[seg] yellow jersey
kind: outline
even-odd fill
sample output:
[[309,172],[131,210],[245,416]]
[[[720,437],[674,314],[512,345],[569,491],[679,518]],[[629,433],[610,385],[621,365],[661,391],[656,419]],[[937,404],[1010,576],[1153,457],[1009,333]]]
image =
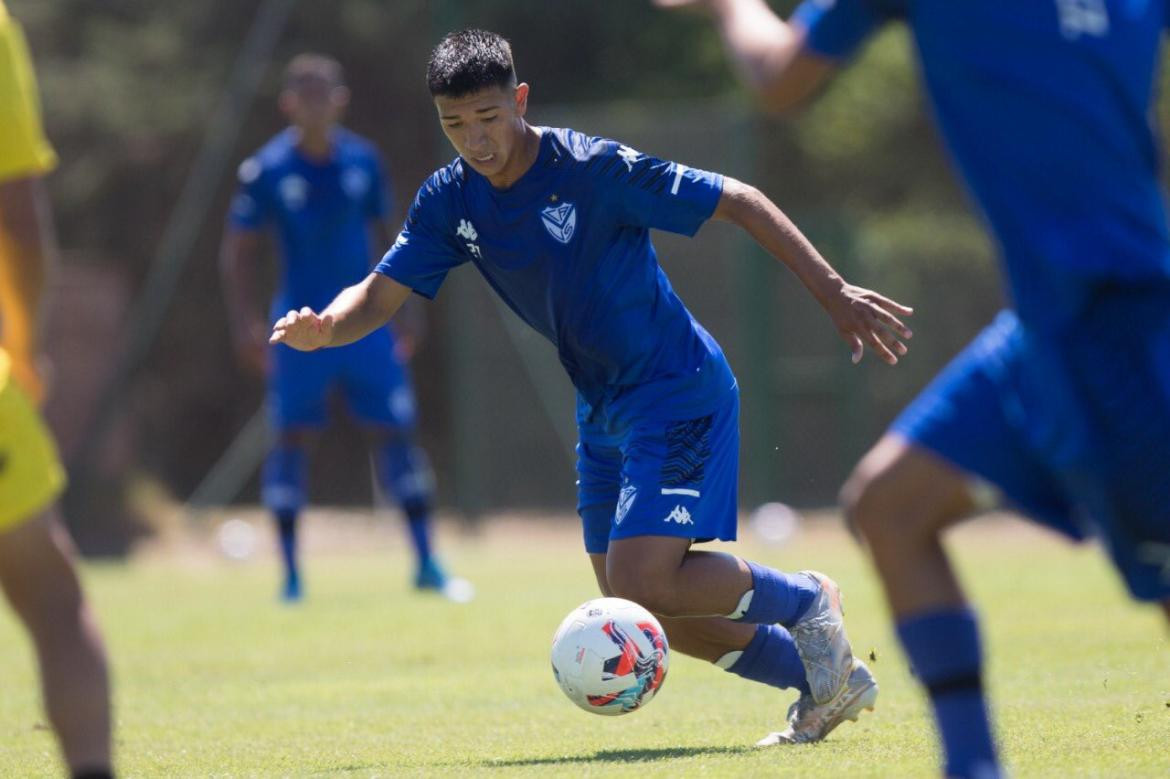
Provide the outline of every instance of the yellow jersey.
[[9,14],[2,0],[0,0],[0,181],[45,173],[56,165],[56,156],[42,129],[40,108],[35,76],[22,28]]

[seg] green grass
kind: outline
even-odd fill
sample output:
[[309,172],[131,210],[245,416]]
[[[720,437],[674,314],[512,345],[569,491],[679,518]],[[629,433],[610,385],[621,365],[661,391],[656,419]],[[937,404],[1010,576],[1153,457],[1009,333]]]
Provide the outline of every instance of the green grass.
[[[289,609],[274,602],[276,566],[268,555],[248,564],[231,564],[200,550],[150,555],[128,564],[87,567],[86,582],[101,619],[115,668],[118,764],[124,776],[264,776],[529,775],[712,776],[895,777],[936,775],[933,737],[925,706],[892,636],[876,583],[859,551],[834,523],[812,525],[784,548],[747,542],[731,548],[783,569],[815,567],[835,575],[846,593],[850,634],[857,652],[878,657],[871,665],[882,687],[877,710],[816,746],[757,751],[749,745],[779,725],[791,695],[749,683],[677,654],[662,692],[645,710],[620,718],[593,717],[572,706],[556,688],[547,662],[551,633],[567,611],[596,592],[572,522],[537,523],[497,523],[477,538],[444,537],[449,564],[477,582],[480,597],[466,607],[414,595],[406,586],[408,564],[395,530],[351,522],[349,551],[310,540],[307,603]],[[990,682],[1005,752],[1017,776],[1164,776],[1170,773],[1170,641],[1159,613],[1131,605],[1099,553],[1066,545],[1014,523],[990,522],[964,529],[956,536],[963,572],[986,618]],[[0,776],[46,776],[58,771],[54,745],[40,713],[30,652],[9,612],[0,617]]]

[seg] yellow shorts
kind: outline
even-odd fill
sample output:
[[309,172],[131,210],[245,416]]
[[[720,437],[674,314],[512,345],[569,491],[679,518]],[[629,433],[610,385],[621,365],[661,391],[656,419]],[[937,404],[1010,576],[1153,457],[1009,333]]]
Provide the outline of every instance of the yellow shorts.
[[0,533],[38,515],[54,501],[64,487],[65,477],[54,443],[36,410],[14,383],[8,380],[7,356],[0,350]]
[[22,28],[0,7],[0,181],[42,174],[52,169],[56,163],[56,156],[42,130],[40,108],[35,77]]

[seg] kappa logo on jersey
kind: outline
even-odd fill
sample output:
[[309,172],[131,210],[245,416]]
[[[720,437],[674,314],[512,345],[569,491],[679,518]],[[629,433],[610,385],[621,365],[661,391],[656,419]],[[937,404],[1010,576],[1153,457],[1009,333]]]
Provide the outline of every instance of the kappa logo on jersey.
[[620,145],[617,154],[623,160],[627,166],[628,172],[632,171],[633,165],[637,160],[640,155],[637,151],[630,147],[625,145]]
[[620,492],[616,508],[614,520],[614,525],[620,525],[628,513],[636,498],[637,490],[635,486],[630,485],[622,488]]
[[279,194],[286,207],[290,210],[299,210],[305,206],[308,196],[308,182],[302,177],[296,174],[285,176],[279,183]]
[[458,227],[456,231],[457,236],[463,239],[469,251],[477,258],[482,258],[480,247],[474,242],[478,240],[478,234],[472,223],[465,219],[461,219]]
[[572,203],[564,202],[559,205],[547,207],[541,211],[542,222],[551,236],[563,244],[568,244],[574,234],[576,225],[576,214],[575,207]]
[[692,525],[694,524],[690,513],[685,506],[677,505],[664,520],[664,522],[674,522],[680,525]]

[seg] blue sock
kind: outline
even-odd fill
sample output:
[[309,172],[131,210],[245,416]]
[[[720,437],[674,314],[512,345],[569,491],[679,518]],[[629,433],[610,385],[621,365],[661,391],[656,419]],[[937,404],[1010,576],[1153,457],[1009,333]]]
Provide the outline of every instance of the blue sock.
[[946,757],[946,775],[957,777],[971,777],[999,766],[982,689],[982,661],[976,616],[970,609],[949,609],[932,612],[901,620],[897,626],[898,635],[908,654],[913,669],[926,688],[931,700]]
[[746,611],[735,619],[745,622],[759,624],[778,623],[789,627],[804,614],[820,590],[819,582],[804,573],[788,574],[747,561],[752,574],[753,588],[751,600]]
[[794,640],[786,628],[773,624],[759,624],[752,639],[732,665],[724,669],[745,678],[780,688],[796,688],[803,694],[810,693],[805,670],[796,649]]
[[296,546],[296,534],[297,512],[287,510],[276,512],[276,518],[280,550],[286,573],[286,590],[290,588],[299,589],[299,571],[297,563]]
[[377,453],[379,483],[385,492],[395,497],[406,515],[409,535],[420,569],[431,559],[430,530],[430,519],[433,489],[433,478],[425,453],[406,436],[394,436],[385,442]]

